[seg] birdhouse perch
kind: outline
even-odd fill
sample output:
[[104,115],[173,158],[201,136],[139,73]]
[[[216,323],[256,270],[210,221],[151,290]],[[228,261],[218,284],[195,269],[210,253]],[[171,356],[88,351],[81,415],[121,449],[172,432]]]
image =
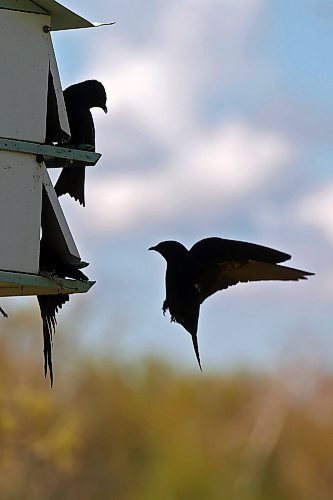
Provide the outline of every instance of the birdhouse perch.
[[[40,271],[41,229],[43,235],[61,255],[65,263],[84,267],[46,168],[79,165],[96,164],[101,155],[90,151],[56,146],[52,144],[70,137],[70,133],[57,65],[51,38],[50,31],[80,28],[96,26],[53,0],[0,0],[0,30],[1,34],[0,55],[1,72],[0,93],[1,120],[0,125],[0,219],[1,236],[0,241],[0,296],[35,295],[87,292],[95,282],[43,276]],[[52,124],[47,123],[52,119]]]

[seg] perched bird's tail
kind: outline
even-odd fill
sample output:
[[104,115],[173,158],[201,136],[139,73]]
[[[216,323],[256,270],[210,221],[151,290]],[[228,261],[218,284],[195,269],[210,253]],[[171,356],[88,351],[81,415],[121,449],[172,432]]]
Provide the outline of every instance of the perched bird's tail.
[[44,356],[44,374],[46,378],[48,370],[50,375],[51,387],[53,386],[53,377],[52,354],[52,344],[53,336],[57,322],[56,319],[56,314],[69,299],[69,294],[60,294],[58,295],[38,295],[37,297],[40,309],[43,324]]
[[84,192],[85,178],[85,167],[67,167],[63,168],[55,185],[55,190],[58,197],[62,195],[67,193],[76,200],[82,205],[85,206]]

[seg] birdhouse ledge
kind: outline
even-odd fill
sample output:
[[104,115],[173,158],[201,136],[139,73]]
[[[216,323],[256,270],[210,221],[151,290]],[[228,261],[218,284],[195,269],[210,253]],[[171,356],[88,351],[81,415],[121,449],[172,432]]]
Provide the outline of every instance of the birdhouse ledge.
[[95,283],[95,281],[82,281],[70,279],[54,278],[34,274],[3,271],[0,270],[0,297],[16,296],[45,295],[67,294],[80,293],[86,293]]
[[[28,153],[35,154],[41,158],[41,161],[45,160],[46,166],[50,168],[57,168],[69,166],[72,167],[78,165],[82,162],[89,165],[95,165],[102,155],[88,150],[88,148],[84,149],[87,145],[81,145],[79,149],[71,148],[71,144],[67,147],[62,147],[25,141],[15,139],[15,140],[4,138],[0,138],[0,150],[20,152],[21,153]],[[69,162],[58,161],[58,159],[65,159]]]

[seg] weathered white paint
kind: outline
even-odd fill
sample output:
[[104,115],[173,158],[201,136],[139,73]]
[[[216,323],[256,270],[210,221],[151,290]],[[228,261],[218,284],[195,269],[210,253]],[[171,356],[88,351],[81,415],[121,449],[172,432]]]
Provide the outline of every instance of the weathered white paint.
[[31,273],[37,273],[39,269],[39,254],[41,203],[42,179],[41,168],[37,162],[35,155],[1,151],[0,158],[0,269]]
[[0,65],[1,69],[0,88],[0,107],[1,111],[0,132],[0,137],[43,142],[45,135],[45,119],[47,96],[47,88],[49,64],[49,34],[43,32],[43,26],[50,23],[50,16],[5,10],[0,10]]
[[61,128],[64,131],[70,136],[70,132],[65,103],[62,90],[61,82],[55,55],[53,47],[52,40],[50,34],[48,35],[49,45],[49,58],[50,70],[52,74],[54,87],[55,89],[57,101],[58,109],[59,120]]
[[[49,243],[55,247],[68,263],[78,263],[81,259],[49,177],[44,163],[37,163],[35,154],[19,151],[0,150],[0,271],[11,271],[15,273],[14,282],[7,282],[3,272],[0,295],[34,294],[43,293],[55,293],[54,284],[49,286],[45,280],[35,282],[19,273],[39,274],[40,241],[42,206],[43,200],[43,232],[47,234]],[[11,6],[17,5],[21,8],[29,8],[30,2],[26,0],[17,0],[9,4],[8,10],[2,7],[9,2],[0,0],[0,65],[1,69],[0,88],[0,107],[1,111],[0,134],[1,138],[34,143],[43,143],[45,139],[48,81],[49,70],[51,70],[56,93],[60,123],[63,130],[69,134],[69,127],[56,60],[50,34],[43,27],[52,25],[50,16],[41,13],[12,10]],[[52,0],[39,0],[35,5],[46,9],[57,17],[61,29],[72,23],[81,22],[80,18]],[[77,288],[77,292],[87,291],[91,285]],[[57,293],[61,293],[62,284],[56,287]],[[26,282],[20,282],[21,276]]]

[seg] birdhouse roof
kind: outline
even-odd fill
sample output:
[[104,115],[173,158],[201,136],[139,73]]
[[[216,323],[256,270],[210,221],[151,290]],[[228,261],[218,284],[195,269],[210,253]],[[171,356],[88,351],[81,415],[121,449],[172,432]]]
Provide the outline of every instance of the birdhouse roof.
[[55,0],[0,0],[0,9],[15,10],[40,14],[51,15],[51,30],[61,30],[91,27],[98,25],[87,20],[65,7]]

